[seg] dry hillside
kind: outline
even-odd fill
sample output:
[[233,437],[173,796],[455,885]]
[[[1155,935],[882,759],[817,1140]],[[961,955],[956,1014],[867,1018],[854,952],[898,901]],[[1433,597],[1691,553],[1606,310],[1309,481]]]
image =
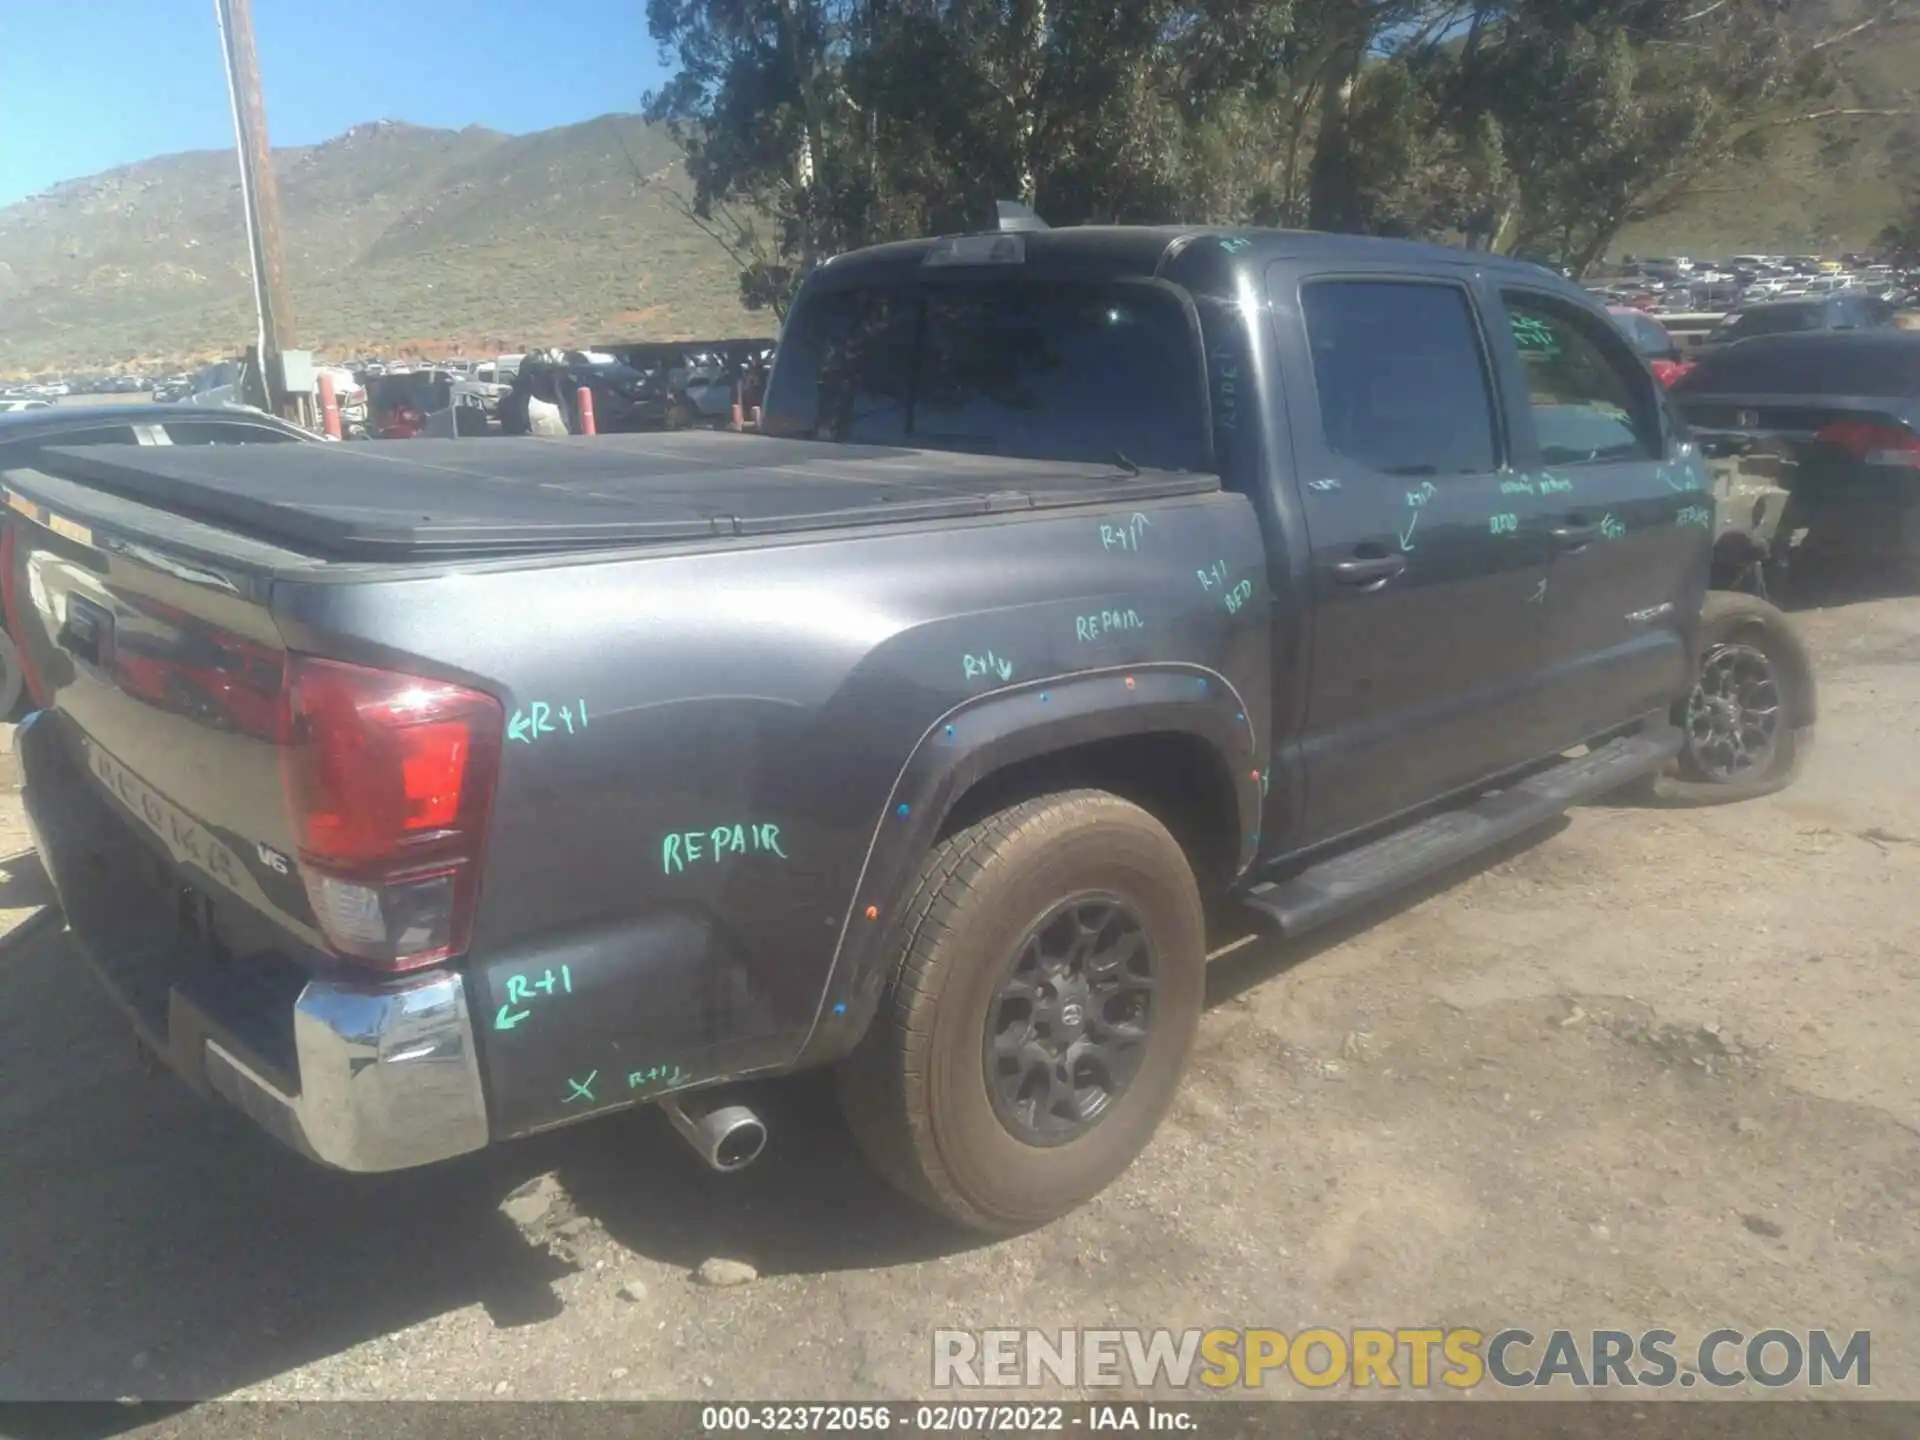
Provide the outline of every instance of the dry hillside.
[[[571,339],[654,338],[764,330],[771,322],[739,309],[734,272],[710,242],[676,212],[667,191],[685,191],[669,141],[635,117],[611,116],[517,138],[475,128],[455,132],[384,121],[360,126],[318,146],[276,150],[288,278],[298,343],[337,354],[364,347],[428,349],[452,343],[476,351]],[[224,354],[246,343],[252,327],[249,279],[236,165],[229,151],[165,156],[62,185],[0,210],[0,375]]]
[[[1816,124],[1784,126],[1768,159],[1712,178],[1681,212],[1630,230],[1622,238],[1621,249],[1642,254],[1721,254],[1747,251],[1803,253],[1853,250],[1869,246],[1920,189],[1920,0],[1906,0],[1907,16],[1873,31],[1870,38],[1834,47],[1837,93],[1810,109],[1885,111],[1896,113],[1833,117]],[[1802,0],[1809,34],[1833,35],[1886,6],[1883,0]]]

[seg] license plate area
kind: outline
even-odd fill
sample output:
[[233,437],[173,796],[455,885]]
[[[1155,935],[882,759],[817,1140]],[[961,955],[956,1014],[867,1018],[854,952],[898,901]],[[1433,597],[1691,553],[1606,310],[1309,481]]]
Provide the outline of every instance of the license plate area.
[[265,910],[270,906],[241,855],[91,739],[83,741],[87,770],[120,807],[155,838],[192,884],[194,875],[203,876]]
[[[190,1072],[198,1065],[197,1034],[208,1027],[288,1093],[298,1092],[292,1009],[311,974],[263,919],[207,878],[221,842],[88,739],[61,756],[58,778],[50,772],[45,795],[57,805],[62,785],[79,787],[66,803],[71,816],[61,848],[61,890],[77,940],[110,990],[133,1015],[150,1044]],[[175,1031],[186,1012],[196,1017],[185,1036]],[[43,853],[58,836],[49,834],[37,841]],[[91,783],[81,779],[76,761],[83,758]]]

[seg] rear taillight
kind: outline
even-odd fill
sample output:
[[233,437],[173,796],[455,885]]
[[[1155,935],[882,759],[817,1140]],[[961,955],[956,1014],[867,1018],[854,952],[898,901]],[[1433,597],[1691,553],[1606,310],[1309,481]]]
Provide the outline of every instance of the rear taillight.
[[7,632],[13,639],[22,669],[26,689],[35,707],[43,708],[48,704],[49,694],[33,660],[17,599],[16,571],[18,536],[18,523],[10,517],[0,518],[0,606],[3,610]]
[[1842,450],[1857,462],[1867,465],[1920,469],[1920,435],[1902,425],[1849,420],[1832,423],[1820,431],[1815,438]]
[[504,712],[491,696],[456,685],[328,660],[293,655],[287,663],[281,722],[282,771],[301,873],[317,924],[329,944],[344,957],[391,971],[413,970],[464,952],[469,940],[485,835],[499,761]]

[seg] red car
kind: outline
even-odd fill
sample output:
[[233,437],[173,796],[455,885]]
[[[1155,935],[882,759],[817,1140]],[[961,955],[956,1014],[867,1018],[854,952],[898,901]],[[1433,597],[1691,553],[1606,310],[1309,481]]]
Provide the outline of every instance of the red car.
[[1678,344],[1668,330],[1652,315],[1632,306],[1609,306],[1609,312],[1637,350],[1647,361],[1657,379],[1665,386],[1670,386],[1693,369],[1696,362],[1685,358]]

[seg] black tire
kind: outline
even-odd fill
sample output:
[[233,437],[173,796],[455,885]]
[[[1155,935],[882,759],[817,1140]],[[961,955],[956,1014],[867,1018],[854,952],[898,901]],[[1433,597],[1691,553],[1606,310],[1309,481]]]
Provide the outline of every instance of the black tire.
[[[1662,777],[1655,792],[1663,799],[1690,804],[1723,803],[1755,798],[1782,790],[1795,781],[1812,747],[1815,712],[1815,686],[1811,658],[1789,619],[1772,605],[1746,593],[1710,591],[1703,610],[1700,677],[1692,695],[1675,707],[1673,719],[1687,737],[1673,775]],[[1708,713],[1727,704],[1723,691],[1730,679],[1750,700],[1763,699],[1770,689],[1774,713],[1765,744],[1757,743],[1751,731],[1737,753],[1728,749],[1725,737],[1730,721]]]
[[[1204,997],[1205,931],[1199,890],[1181,847],[1152,814],[1107,792],[1082,790],[1027,800],[946,838],[929,855],[903,915],[904,941],[894,980],[860,1046],[838,1069],[840,1101],[859,1146],[880,1173],[908,1196],[966,1227],[999,1235],[1029,1229],[1069,1212],[1117,1179],[1146,1145],[1178,1089],[1192,1046]],[[1131,1074],[1085,1131],[1043,1144],[1023,1137],[1003,1117],[987,1058],[989,1015],[1003,1015],[1016,964],[1054,923],[1080,924],[1082,913],[1123,915],[1144,939],[1154,979],[1150,1011]],[[1090,1036],[1096,1001],[1085,1005]],[[1048,922],[1062,906],[1084,906]]]
[[22,719],[28,708],[28,699],[25,689],[23,664],[19,652],[9,636],[0,631],[0,722],[12,723]]

